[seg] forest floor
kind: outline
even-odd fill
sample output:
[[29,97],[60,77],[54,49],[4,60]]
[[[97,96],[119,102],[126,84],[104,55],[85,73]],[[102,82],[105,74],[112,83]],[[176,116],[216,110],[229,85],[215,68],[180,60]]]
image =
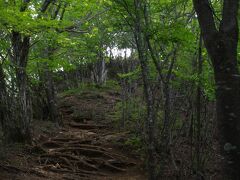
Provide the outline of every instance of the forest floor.
[[89,91],[78,93],[74,93],[62,94],[59,99],[59,110],[63,124],[63,128],[55,127],[51,122],[37,121],[34,124],[34,141],[32,145],[25,146],[21,145],[14,145],[3,148],[5,156],[0,158],[2,163],[0,163],[0,180],[41,180],[50,179],[55,180],[62,179],[71,180],[86,179],[93,180],[97,179],[106,180],[142,180],[147,179],[144,170],[144,164],[140,159],[139,154],[125,146],[124,143],[129,136],[129,132],[122,132],[116,129],[108,115],[114,111],[114,106],[119,99],[117,94],[112,91],[104,90],[106,91]]

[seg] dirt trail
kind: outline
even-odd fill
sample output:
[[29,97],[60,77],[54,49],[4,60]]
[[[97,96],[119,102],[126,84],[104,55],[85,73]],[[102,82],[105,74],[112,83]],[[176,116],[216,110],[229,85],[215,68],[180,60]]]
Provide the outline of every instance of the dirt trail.
[[13,172],[15,167],[10,166],[0,167],[2,169],[20,175],[9,178],[6,176],[2,179],[54,179],[79,180],[83,179],[96,180],[100,179],[105,180],[109,179],[116,180],[144,180],[146,177],[142,169],[142,162],[115,146],[113,142],[123,138],[128,134],[124,132],[120,133],[114,132],[114,131],[111,125],[111,120],[107,119],[107,114],[112,112],[117,99],[113,94],[109,93],[99,94],[90,92],[79,95],[71,95],[61,98],[59,105],[59,109],[62,116],[64,127],[59,130],[55,135],[51,136],[41,135],[36,139],[35,146],[28,148],[32,155],[30,159],[34,162],[27,164],[33,166],[24,169],[20,167],[15,169],[16,172]]

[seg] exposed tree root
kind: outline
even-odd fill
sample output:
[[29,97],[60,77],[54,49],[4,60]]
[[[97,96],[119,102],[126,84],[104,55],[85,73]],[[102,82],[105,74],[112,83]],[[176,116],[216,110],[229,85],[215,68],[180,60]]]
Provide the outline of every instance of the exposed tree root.
[[32,169],[31,168],[28,172],[28,173],[37,175],[39,177],[46,178],[46,175],[36,170]]
[[57,138],[53,138],[52,140],[58,142],[56,143],[60,143],[75,144],[73,143],[79,144],[83,143],[83,144],[87,143],[91,143],[92,141],[92,139],[81,139],[71,138],[63,137],[59,138],[61,137],[55,137]]
[[30,170],[23,169],[13,166],[8,165],[4,165],[0,164],[0,169],[9,173],[14,174],[12,173],[16,174],[21,173],[30,174],[34,174],[38,176],[38,177],[42,177],[45,178],[46,176],[42,173],[38,171],[33,169],[28,169]]
[[32,154],[42,154],[48,152],[40,145],[36,145],[34,146],[30,146],[27,148],[27,152],[31,153]]
[[17,173],[15,174],[20,173],[25,173],[26,171],[17,167],[8,165],[4,165],[0,164],[0,169],[1,169],[7,172],[12,173]]
[[[103,177],[110,173],[115,172],[125,172],[128,167],[135,164],[133,162],[129,162],[129,158],[122,155],[114,152],[113,149],[103,147],[102,144],[101,137],[106,137],[100,132],[101,128],[103,131],[107,129],[107,126],[103,125],[97,125],[92,122],[88,124],[86,123],[80,123],[74,122],[73,116],[69,116],[70,112],[73,112],[65,109],[63,113],[70,122],[66,125],[70,128],[65,130],[57,136],[47,140],[39,145],[44,151],[39,157],[38,162],[40,163],[40,167],[45,171],[47,171],[55,173],[60,174],[63,179],[70,180],[81,179],[85,180],[89,179],[99,179],[99,177]],[[96,131],[98,132],[91,132]]]
[[61,168],[57,168],[53,166],[47,166],[43,167],[44,170],[48,170],[56,173],[64,173],[73,174],[83,177],[87,177],[102,176],[106,176],[106,174],[97,172],[95,171],[78,170],[73,171],[71,170]]
[[103,166],[109,168],[110,170],[119,171],[126,171],[126,169],[123,169],[116,166],[106,161],[107,162],[104,162]]
[[62,146],[61,144],[55,141],[48,141],[43,143],[40,145],[44,148],[58,148]]
[[67,166],[69,168],[67,169],[75,169],[73,168],[74,166],[81,167],[85,169],[92,170],[98,170],[98,168],[96,166],[89,163],[83,158],[79,158],[79,157],[68,154],[58,153],[53,153],[49,154],[43,155],[42,154],[40,162],[43,163],[45,163],[47,159],[48,163],[55,164],[59,163],[60,165],[63,164]]
[[87,124],[73,123],[69,123],[69,126],[76,128],[87,130],[96,129],[106,128],[106,126],[102,125],[91,124]]
[[82,179],[98,179],[95,177],[104,176],[106,175],[102,173],[102,171],[117,172],[125,172],[127,167],[130,165],[136,165],[133,163],[128,161],[128,158],[119,154],[112,152],[111,149],[105,148],[101,146],[93,145],[91,143],[92,139],[87,140],[75,137],[55,137],[41,144],[41,148],[47,153],[45,153],[39,156],[39,161],[44,170],[50,171],[55,173],[70,174],[72,176],[64,176],[64,179],[77,179],[76,176]]
[[[78,175],[82,177],[82,175],[87,174],[99,174],[100,169],[104,170],[122,172],[127,170],[123,168],[132,163],[127,162],[122,159],[127,159],[126,157],[110,152],[107,149],[100,146],[96,146],[88,144],[79,144],[75,146],[68,146],[65,142],[61,148],[49,149],[49,153],[44,154],[40,156],[39,162],[45,165],[49,170],[57,172],[73,172]],[[55,144],[60,145],[57,143],[48,141],[47,145],[48,144],[55,145]]]
[[[109,127],[105,125],[94,124],[94,119],[90,118],[84,118],[88,120],[81,123],[77,123],[72,115],[73,111],[73,106],[67,105],[61,106],[62,115],[64,119],[65,125],[55,137],[48,138],[48,135],[44,136],[40,135],[35,142],[35,146],[32,146],[27,149],[29,154],[34,154],[34,158],[38,165],[37,168],[29,168],[28,170],[22,169],[13,166],[1,165],[0,163],[0,172],[5,171],[12,174],[33,174],[44,179],[59,179],[74,180],[78,179],[85,180],[91,180],[104,179],[108,176],[116,176],[112,173],[123,173],[131,166],[136,164],[130,161],[129,158],[117,153],[107,140],[106,136],[110,135],[118,137],[128,133],[128,132],[113,134]],[[99,119],[103,117],[95,115],[94,118]],[[107,148],[103,146],[107,144]]]

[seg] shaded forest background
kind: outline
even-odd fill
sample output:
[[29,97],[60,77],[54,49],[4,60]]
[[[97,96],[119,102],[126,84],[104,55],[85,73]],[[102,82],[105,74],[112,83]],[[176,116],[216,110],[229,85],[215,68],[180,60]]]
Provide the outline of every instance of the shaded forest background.
[[[114,105],[113,113],[108,113],[112,128],[120,132],[129,132],[127,139],[122,143],[134,151],[143,162],[146,171],[150,180],[166,178],[169,172],[169,179],[240,179],[240,161],[239,157],[240,139],[240,101],[238,60],[240,52],[238,44],[239,26],[238,1],[178,0],[74,0],[25,0],[21,1],[7,0],[0,0],[0,114],[1,128],[0,132],[2,155],[5,147],[15,143],[32,144],[38,128],[35,124],[51,121],[53,127],[60,128],[64,126],[64,119],[59,109],[59,101],[63,97],[87,91],[99,92],[111,90],[112,95],[120,99]],[[78,116],[83,116],[84,112],[79,112]]]

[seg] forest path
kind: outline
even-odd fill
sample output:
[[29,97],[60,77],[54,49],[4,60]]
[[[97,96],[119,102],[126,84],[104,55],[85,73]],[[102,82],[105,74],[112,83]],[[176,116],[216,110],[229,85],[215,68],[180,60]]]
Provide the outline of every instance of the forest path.
[[124,138],[127,138],[128,132],[119,132],[113,129],[111,120],[107,117],[113,110],[114,106],[118,99],[114,93],[110,92],[99,93],[94,91],[95,92],[86,92],[76,95],[77,94],[66,95],[60,98],[59,106],[59,110],[63,120],[64,128],[60,128],[58,132],[51,136],[41,135],[38,136],[35,141],[35,145],[29,149],[32,155],[31,158],[34,162],[21,176],[12,178],[13,179],[54,179],[79,180],[83,179],[94,180],[144,180],[146,177],[142,168],[143,164],[139,159],[123,146],[117,146],[115,142],[120,142],[124,141]]

